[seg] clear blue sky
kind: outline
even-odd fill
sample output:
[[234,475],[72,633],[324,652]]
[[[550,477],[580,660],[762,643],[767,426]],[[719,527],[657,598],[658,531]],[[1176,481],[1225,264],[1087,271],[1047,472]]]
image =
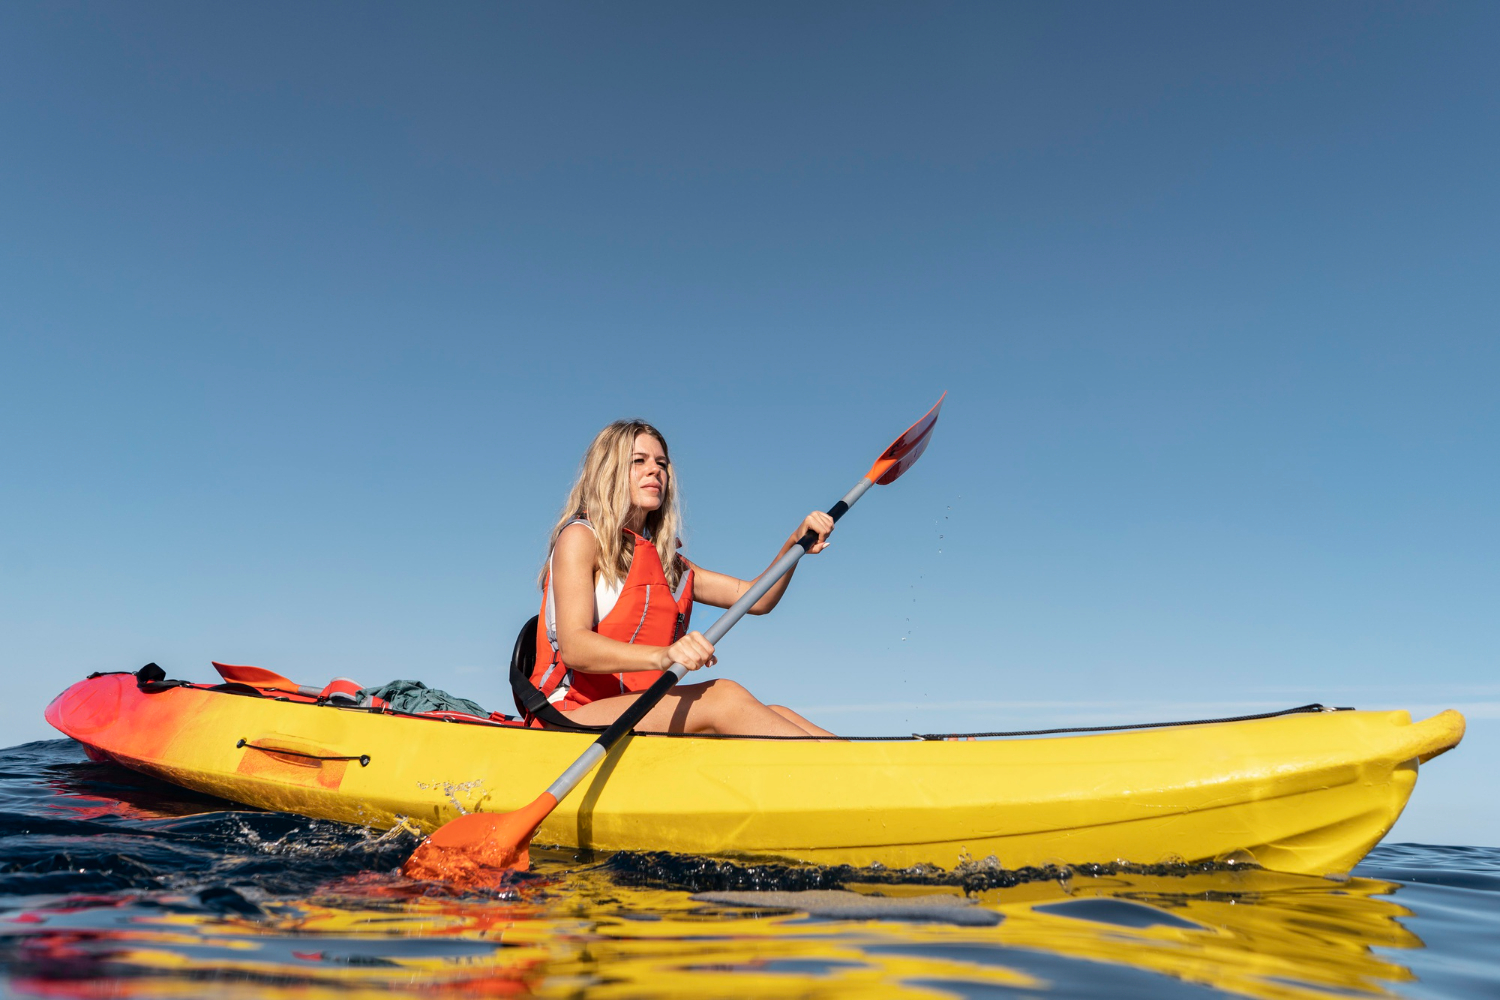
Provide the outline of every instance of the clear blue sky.
[[847,518],[829,555],[808,561],[778,613],[746,624],[723,643],[723,672],[844,732],[902,732],[1145,718],[1316,701],[1468,711],[1470,743],[1431,766],[1398,836],[1448,843],[1500,843],[1493,774],[1500,763],[1499,247],[1500,5],[1470,4],[227,5],[5,3],[0,17],[0,664],[13,689],[0,708],[8,742],[47,737],[42,705],[83,673],[159,662],[176,676],[208,679],[210,658],[256,663],[305,680],[415,678],[506,708],[502,665],[517,627],[533,612],[544,536],[587,439],[607,419],[640,415],[665,429],[687,498],[689,552],[704,565],[751,576],[805,511],[836,500],[891,437],[949,390],[936,440],[918,468]]

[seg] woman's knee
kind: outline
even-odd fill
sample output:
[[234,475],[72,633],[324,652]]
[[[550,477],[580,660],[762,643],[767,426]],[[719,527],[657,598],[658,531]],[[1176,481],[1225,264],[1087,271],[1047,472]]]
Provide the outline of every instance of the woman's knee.
[[744,686],[733,680],[726,678],[717,678],[706,685],[707,693],[717,699],[739,701],[754,698]]

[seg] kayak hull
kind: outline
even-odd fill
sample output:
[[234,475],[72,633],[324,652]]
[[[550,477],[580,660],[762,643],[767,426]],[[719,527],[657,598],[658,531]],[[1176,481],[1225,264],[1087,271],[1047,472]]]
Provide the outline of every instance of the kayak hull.
[[[1059,738],[974,741],[791,742],[631,736],[540,826],[535,843],[608,851],[627,849],[780,857],[824,864],[953,865],[993,855],[1006,867],[1059,863],[1197,861],[1243,852],[1268,869],[1315,874],[1346,872],[1391,828],[1413,790],[1420,762],[1457,745],[1463,734],[1463,716],[1450,710],[1414,725],[1406,712],[1351,711]],[[591,736],[502,726],[467,725],[181,687],[143,692],[131,674],[109,674],[74,684],[46,709],[49,722],[99,756],[180,786],[248,805],[386,829],[402,823],[425,834],[464,811],[508,812],[528,803],[592,742]]]

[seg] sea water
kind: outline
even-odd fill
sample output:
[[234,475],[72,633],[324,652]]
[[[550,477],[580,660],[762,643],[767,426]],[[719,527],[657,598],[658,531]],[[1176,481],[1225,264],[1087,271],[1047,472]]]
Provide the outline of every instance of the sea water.
[[[414,846],[411,836],[240,808],[86,759],[76,744],[61,739],[0,750],[0,991],[17,997],[261,997],[351,1000],[365,996],[754,997],[1208,997],[1500,997],[1500,848],[1382,845],[1348,878],[1290,876],[1238,864],[1007,871],[978,863],[953,872],[832,869],[646,854],[599,856],[534,850],[533,872],[494,892],[457,894],[402,879],[394,870]],[[844,890],[873,900],[874,920],[787,902],[779,909],[709,901],[702,892]]]

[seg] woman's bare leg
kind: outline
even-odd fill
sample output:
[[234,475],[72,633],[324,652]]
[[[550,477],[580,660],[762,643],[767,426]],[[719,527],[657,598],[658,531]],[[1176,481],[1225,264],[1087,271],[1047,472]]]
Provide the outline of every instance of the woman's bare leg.
[[779,705],[769,705],[770,709],[800,728],[809,735],[814,736],[837,738],[834,734],[816,725],[789,708]]
[[[668,692],[637,726],[640,731],[704,733],[756,736],[800,736],[811,735],[802,726],[760,702],[742,686],[732,680],[716,679],[703,683],[678,685]],[[583,725],[606,725],[614,721],[639,696],[629,694],[599,700],[564,713],[570,720]]]

